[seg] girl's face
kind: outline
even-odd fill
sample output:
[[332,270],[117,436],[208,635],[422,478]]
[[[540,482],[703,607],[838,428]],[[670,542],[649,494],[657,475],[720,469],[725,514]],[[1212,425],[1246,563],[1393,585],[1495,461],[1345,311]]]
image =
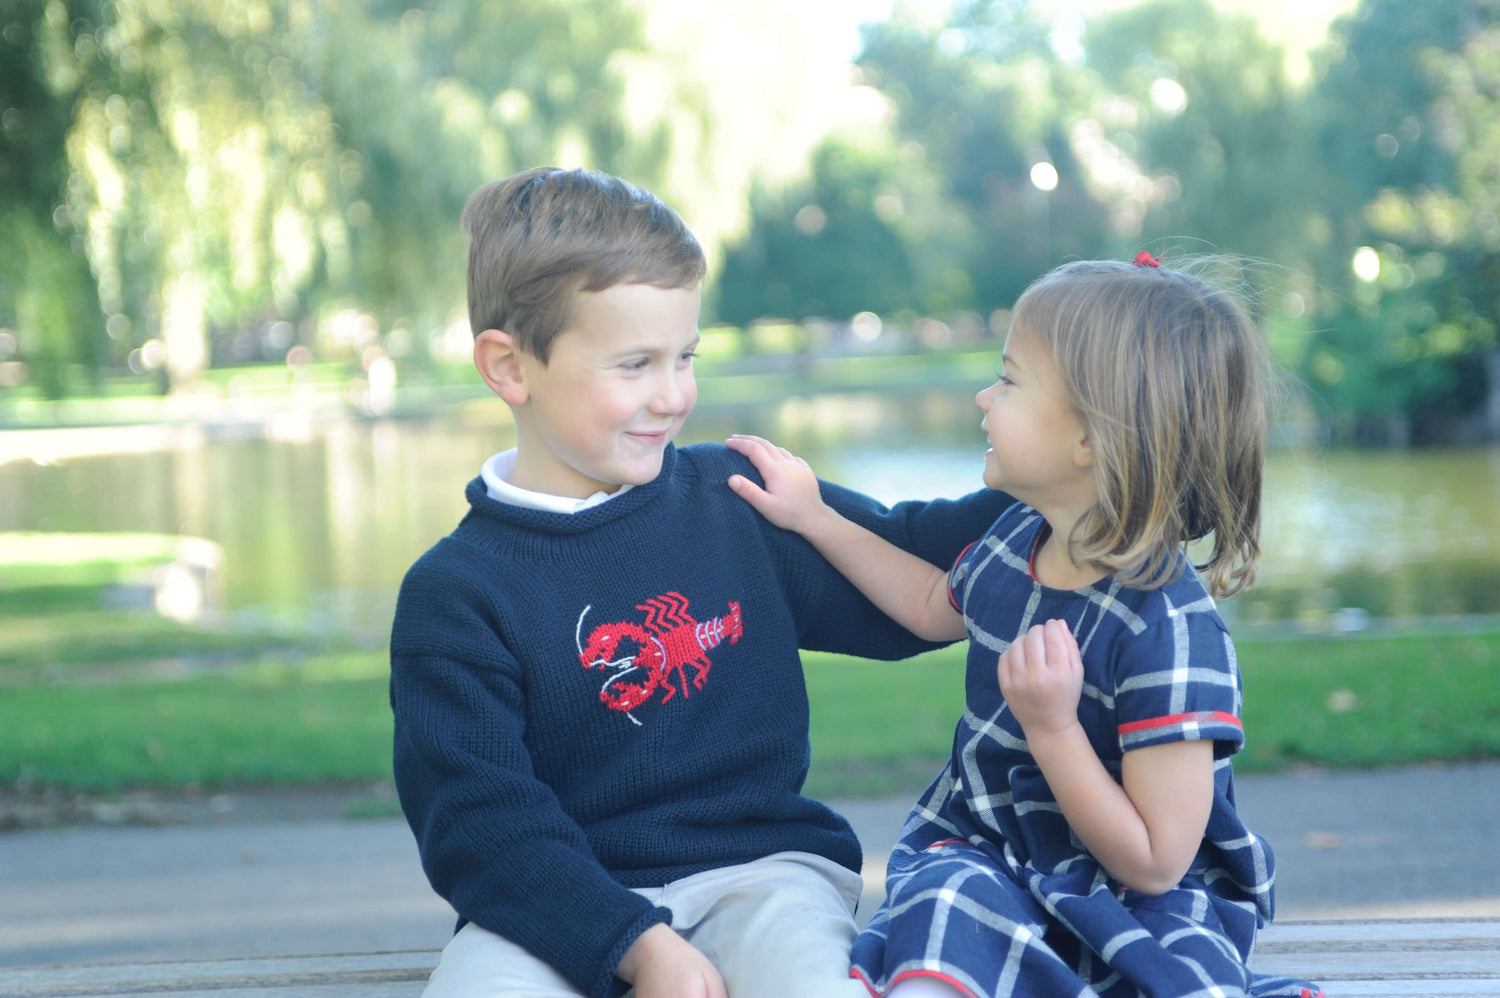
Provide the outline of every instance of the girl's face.
[[1098,500],[1092,469],[1093,456],[1081,420],[1067,400],[1063,385],[1045,344],[1018,325],[1013,325],[1003,351],[1004,370],[995,384],[979,392],[975,400],[985,415],[981,424],[991,446],[986,454],[983,480],[987,486],[1005,492],[1043,512],[1081,511]]

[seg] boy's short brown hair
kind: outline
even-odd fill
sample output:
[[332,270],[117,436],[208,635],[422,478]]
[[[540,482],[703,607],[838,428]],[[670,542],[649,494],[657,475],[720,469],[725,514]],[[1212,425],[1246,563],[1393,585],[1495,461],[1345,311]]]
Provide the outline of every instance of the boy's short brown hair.
[[702,248],[676,212],[653,195],[619,178],[592,171],[540,167],[482,186],[468,199],[461,221],[469,237],[468,308],[473,335],[495,328],[511,334],[517,346],[546,364],[554,338],[567,327],[573,296],[579,291],[601,291],[618,284],[635,283],[675,289],[696,287],[707,271]]

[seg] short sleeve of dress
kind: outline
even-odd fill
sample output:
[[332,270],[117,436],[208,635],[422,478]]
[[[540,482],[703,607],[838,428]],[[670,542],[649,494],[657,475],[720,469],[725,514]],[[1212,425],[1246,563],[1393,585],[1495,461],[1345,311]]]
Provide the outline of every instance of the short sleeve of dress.
[[1115,711],[1121,752],[1178,741],[1212,740],[1216,759],[1232,755],[1242,747],[1244,738],[1240,717],[1241,687],[1234,648],[1229,635],[1205,596],[1206,607],[1169,608],[1164,618],[1135,634],[1122,634],[1115,664]]
[[956,590],[968,576],[970,569],[968,558],[978,541],[974,541],[965,547],[955,559],[948,575],[947,595],[949,603],[956,612],[963,614],[964,610]]

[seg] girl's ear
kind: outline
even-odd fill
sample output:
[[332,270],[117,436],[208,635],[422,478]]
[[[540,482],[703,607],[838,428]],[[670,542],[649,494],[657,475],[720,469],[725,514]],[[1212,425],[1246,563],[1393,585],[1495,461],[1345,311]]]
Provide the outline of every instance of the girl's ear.
[[520,361],[520,352],[510,334],[497,329],[488,329],[476,336],[474,347],[474,363],[480,375],[490,389],[511,406],[522,406],[529,398],[529,390],[526,386]]
[[1073,460],[1076,467],[1083,468],[1093,467],[1094,461],[1094,451],[1087,435],[1081,435],[1075,443],[1073,455]]

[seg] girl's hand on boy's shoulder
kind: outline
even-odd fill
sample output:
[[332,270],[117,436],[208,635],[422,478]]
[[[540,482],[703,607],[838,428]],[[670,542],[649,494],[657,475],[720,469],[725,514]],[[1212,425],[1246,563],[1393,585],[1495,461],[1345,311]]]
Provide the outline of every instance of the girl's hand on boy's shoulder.
[[998,659],[998,678],[1002,694],[1029,739],[1059,732],[1078,724],[1077,712],[1082,689],[1083,669],[1077,643],[1065,622],[1055,619],[1034,626],[1015,640]]
[[821,517],[829,512],[821,497],[817,478],[805,460],[761,437],[735,434],[725,442],[729,448],[749,458],[764,481],[763,487],[742,475],[733,475],[728,480],[729,487],[776,526],[804,533]]

